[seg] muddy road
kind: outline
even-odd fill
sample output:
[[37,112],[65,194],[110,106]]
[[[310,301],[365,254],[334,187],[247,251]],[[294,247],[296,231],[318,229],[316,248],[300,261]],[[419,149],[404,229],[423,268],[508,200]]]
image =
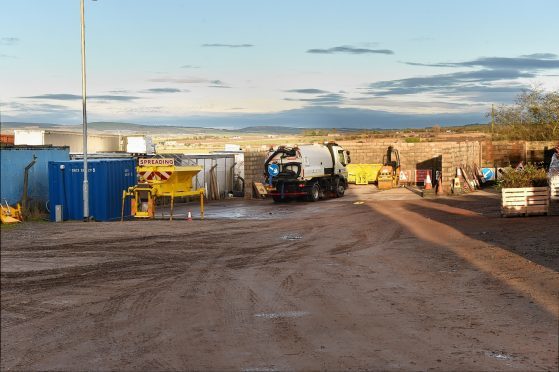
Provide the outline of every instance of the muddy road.
[[480,192],[464,197],[423,200],[404,189],[372,194],[353,189],[343,198],[311,203],[290,203],[274,205],[269,201],[210,203],[205,221],[139,221],[119,223],[29,223],[13,228],[1,228],[1,370],[238,370],[242,371],[317,370],[558,370],[559,217],[499,218],[499,201],[494,194]]

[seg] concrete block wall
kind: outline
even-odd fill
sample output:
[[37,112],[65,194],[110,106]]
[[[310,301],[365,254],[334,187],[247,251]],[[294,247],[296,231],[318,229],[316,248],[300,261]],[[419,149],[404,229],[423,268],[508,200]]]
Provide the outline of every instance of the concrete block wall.
[[482,166],[491,167],[503,167],[514,163],[515,165],[521,161],[525,160],[525,141],[482,141],[482,160],[483,158]]
[[480,147],[479,142],[428,142],[412,143],[390,142],[351,142],[339,141],[340,144],[351,152],[351,158],[353,163],[382,163],[387,149],[390,145],[399,150],[402,170],[410,170],[413,178],[415,169],[423,169],[442,170],[443,174],[443,180],[454,178],[456,165],[465,164],[480,164]]
[[442,166],[444,191],[448,193],[452,180],[456,175],[456,168],[468,165],[473,169],[473,165],[480,166],[481,160],[481,143],[477,142],[463,142],[445,143],[445,145]]
[[247,150],[244,152],[244,156],[245,192],[245,199],[250,199],[254,197],[253,182],[265,182],[264,173],[264,163],[266,159],[267,151],[261,150]]
[[520,162],[531,163],[546,161],[558,141],[482,141],[482,165],[489,167],[505,167],[510,165],[515,166]]
[[[338,143],[351,152],[352,163],[382,163],[387,150],[390,145],[399,150],[402,170],[409,170],[413,178],[415,169],[425,169],[442,170],[444,188],[448,191],[448,186],[456,174],[456,168],[460,166],[473,165],[494,167],[495,166],[505,166],[523,161],[528,162],[537,162],[545,160],[543,155],[548,156],[558,141],[497,141],[431,142],[409,143],[402,142],[366,141],[338,141]],[[263,167],[267,152],[266,150],[245,150],[245,198],[253,198],[252,182],[264,182]]]
[[526,162],[530,163],[543,162],[541,161],[549,162],[554,151],[555,146],[559,145],[559,139],[555,141],[532,141],[526,142]]

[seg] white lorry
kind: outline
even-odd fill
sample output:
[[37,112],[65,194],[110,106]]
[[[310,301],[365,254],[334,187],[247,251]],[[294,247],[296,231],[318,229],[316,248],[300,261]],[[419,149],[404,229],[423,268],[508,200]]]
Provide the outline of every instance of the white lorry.
[[350,162],[349,152],[333,142],[322,144],[309,144],[292,147],[280,146],[275,149],[271,149],[265,162],[265,173],[268,192],[276,202],[284,201],[293,198],[306,199],[313,202],[323,198],[329,193],[337,197],[342,197],[348,184],[347,179],[348,175],[346,167]]

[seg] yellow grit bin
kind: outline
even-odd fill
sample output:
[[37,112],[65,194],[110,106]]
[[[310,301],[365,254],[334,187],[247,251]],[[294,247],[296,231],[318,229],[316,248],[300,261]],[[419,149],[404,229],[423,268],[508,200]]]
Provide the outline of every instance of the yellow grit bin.
[[193,177],[197,175],[203,168],[199,166],[174,166],[174,159],[170,158],[151,158],[147,159],[139,159],[139,165],[136,169],[140,179],[138,184],[123,191],[122,213],[121,220],[123,220],[125,198],[131,196],[132,215],[137,218],[153,218],[155,214],[156,199],[159,197],[169,196],[171,201],[170,220],[173,220],[174,202],[174,197],[199,196],[200,200],[200,211],[202,220],[204,213],[204,206],[203,201],[204,191],[203,187],[193,191]]

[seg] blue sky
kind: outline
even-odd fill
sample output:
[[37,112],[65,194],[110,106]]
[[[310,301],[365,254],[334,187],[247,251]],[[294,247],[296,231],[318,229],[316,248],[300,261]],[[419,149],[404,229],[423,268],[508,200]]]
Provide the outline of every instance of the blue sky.
[[[246,125],[285,125],[303,127],[402,127],[483,122],[491,104],[508,104],[524,89],[536,85],[549,90],[559,89],[558,1],[297,1],[200,1],[86,0],[86,38],[88,90],[88,120],[239,127]],[[67,123],[81,123],[80,0],[53,0],[47,1],[3,0],[0,9],[0,107],[3,121],[21,121]]]

